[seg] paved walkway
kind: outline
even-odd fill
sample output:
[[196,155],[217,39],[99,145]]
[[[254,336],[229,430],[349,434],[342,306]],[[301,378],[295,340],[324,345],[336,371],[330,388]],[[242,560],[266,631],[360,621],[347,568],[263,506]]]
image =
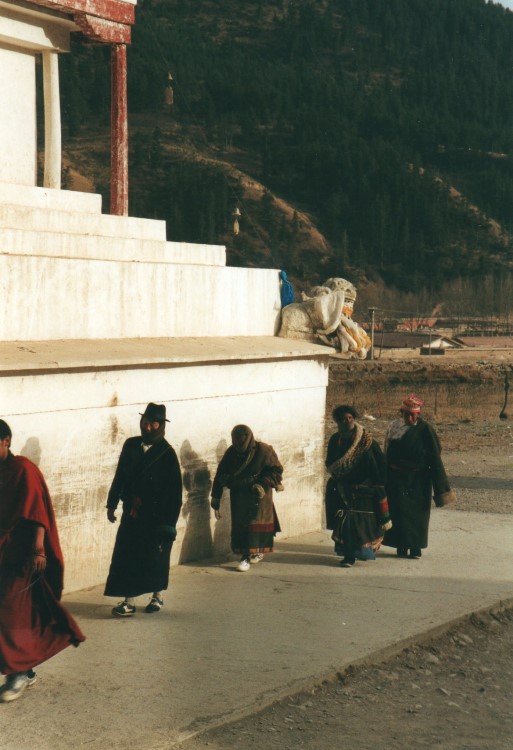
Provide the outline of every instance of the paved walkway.
[[513,517],[444,510],[433,512],[429,550],[420,561],[401,560],[385,547],[376,562],[359,563],[352,569],[340,569],[327,533],[319,532],[278,543],[276,553],[244,574],[236,571],[234,563],[187,565],[171,570],[171,588],[161,613],[147,616],[142,609],[132,619],[114,620],[109,616],[113,600],[104,598],[100,587],[65,596],[66,604],[76,616],[89,639],[77,650],[68,649],[38,669],[39,681],[16,703],[0,705],[0,750],[51,750],[123,748],[162,750],[197,732],[252,711],[361,660],[368,660],[465,615],[513,597]]

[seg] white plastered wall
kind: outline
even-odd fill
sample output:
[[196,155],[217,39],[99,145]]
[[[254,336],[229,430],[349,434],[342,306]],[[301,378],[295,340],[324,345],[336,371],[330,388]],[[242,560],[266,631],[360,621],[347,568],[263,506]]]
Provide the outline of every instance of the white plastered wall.
[[210,487],[219,458],[229,443],[231,428],[238,423],[250,424],[257,438],[273,444],[283,464],[285,491],[274,496],[284,536],[320,529],[322,514],[322,473],[325,391],[327,383],[327,365],[314,359],[240,364],[66,373],[0,378],[0,413],[13,429],[13,452],[25,455],[39,465],[45,476],[53,498],[66,564],[66,590],[71,591],[103,582],[106,576],[116,530],[105,518],[105,500],[123,441],[138,432],[139,414],[150,400],[167,404],[170,421],[166,433],[180,459],[185,482],[183,511],[178,526],[178,539],[173,550],[173,564],[229,552],[229,502],[223,498],[222,519],[215,523],[209,508]]
[[0,43],[0,141],[1,145],[0,166],[0,182],[36,185],[36,155],[37,151],[36,136],[36,99],[35,76],[35,53],[12,48],[7,48]]

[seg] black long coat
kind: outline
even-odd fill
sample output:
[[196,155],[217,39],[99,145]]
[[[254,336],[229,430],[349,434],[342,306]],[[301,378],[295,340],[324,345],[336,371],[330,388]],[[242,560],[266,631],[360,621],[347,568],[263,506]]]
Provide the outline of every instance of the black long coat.
[[174,450],[164,438],[144,453],[140,437],[133,437],[126,440],[123,446],[114,478],[107,498],[107,508],[116,509],[120,499],[123,503],[123,512],[117,535],[105,591],[106,596],[132,597],[166,589],[168,584],[170,555],[172,544],[176,535],[176,525],[182,503],[182,478],[178,459]]
[[388,441],[386,455],[388,467],[387,476],[387,490],[393,527],[385,536],[384,545],[400,548],[415,549],[425,549],[428,545],[428,533],[432,500],[433,494],[436,507],[440,507],[453,500],[453,496],[441,457],[441,445],[434,428],[420,417],[415,426],[410,427],[401,438]]

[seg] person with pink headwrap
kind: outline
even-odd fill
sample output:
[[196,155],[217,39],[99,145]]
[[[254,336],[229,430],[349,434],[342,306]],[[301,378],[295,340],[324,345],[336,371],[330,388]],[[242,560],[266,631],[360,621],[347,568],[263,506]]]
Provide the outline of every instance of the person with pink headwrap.
[[433,427],[419,415],[424,402],[412,393],[401,403],[401,417],[390,424],[385,441],[385,453],[387,461],[387,492],[393,527],[385,535],[384,544],[396,548],[398,556],[419,559],[423,550],[428,546],[428,534],[432,497],[437,507],[442,507],[455,500],[455,495],[450,486],[441,457],[441,444]]

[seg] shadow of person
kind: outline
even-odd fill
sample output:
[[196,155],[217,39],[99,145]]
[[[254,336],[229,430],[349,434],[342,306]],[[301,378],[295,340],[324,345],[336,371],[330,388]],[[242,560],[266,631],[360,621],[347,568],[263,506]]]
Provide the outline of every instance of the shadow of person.
[[[229,498],[229,492],[225,490],[222,498],[220,510],[221,517],[216,522],[214,532],[214,541],[213,539],[214,552],[216,556],[229,554],[231,551],[231,514]],[[221,439],[216,448],[216,453],[217,463],[219,463],[224,455],[228,447],[228,443],[225,439]]]
[[104,604],[106,603],[94,603],[77,600],[73,600],[71,595],[66,598],[66,606],[73,615],[74,616],[83,620],[105,620],[107,616],[112,621],[112,616],[111,611],[112,603]]
[[40,464],[42,451],[38,437],[29,437],[22,448],[19,454],[29,459],[29,460],[37,466]]
[[210,497],[210,491],[212,484],[210,471],[206,462],[193,450],[189,441],[185,440],[182,444],[180,451],[180,461],[183,471],[183,481],[187,496],[186,500],[182,508],[182,514],[186,521],[186,528],[181,548],[179,560],[180,563],[211,557],[213,553],[213,543],[210,522],[211,518]]

